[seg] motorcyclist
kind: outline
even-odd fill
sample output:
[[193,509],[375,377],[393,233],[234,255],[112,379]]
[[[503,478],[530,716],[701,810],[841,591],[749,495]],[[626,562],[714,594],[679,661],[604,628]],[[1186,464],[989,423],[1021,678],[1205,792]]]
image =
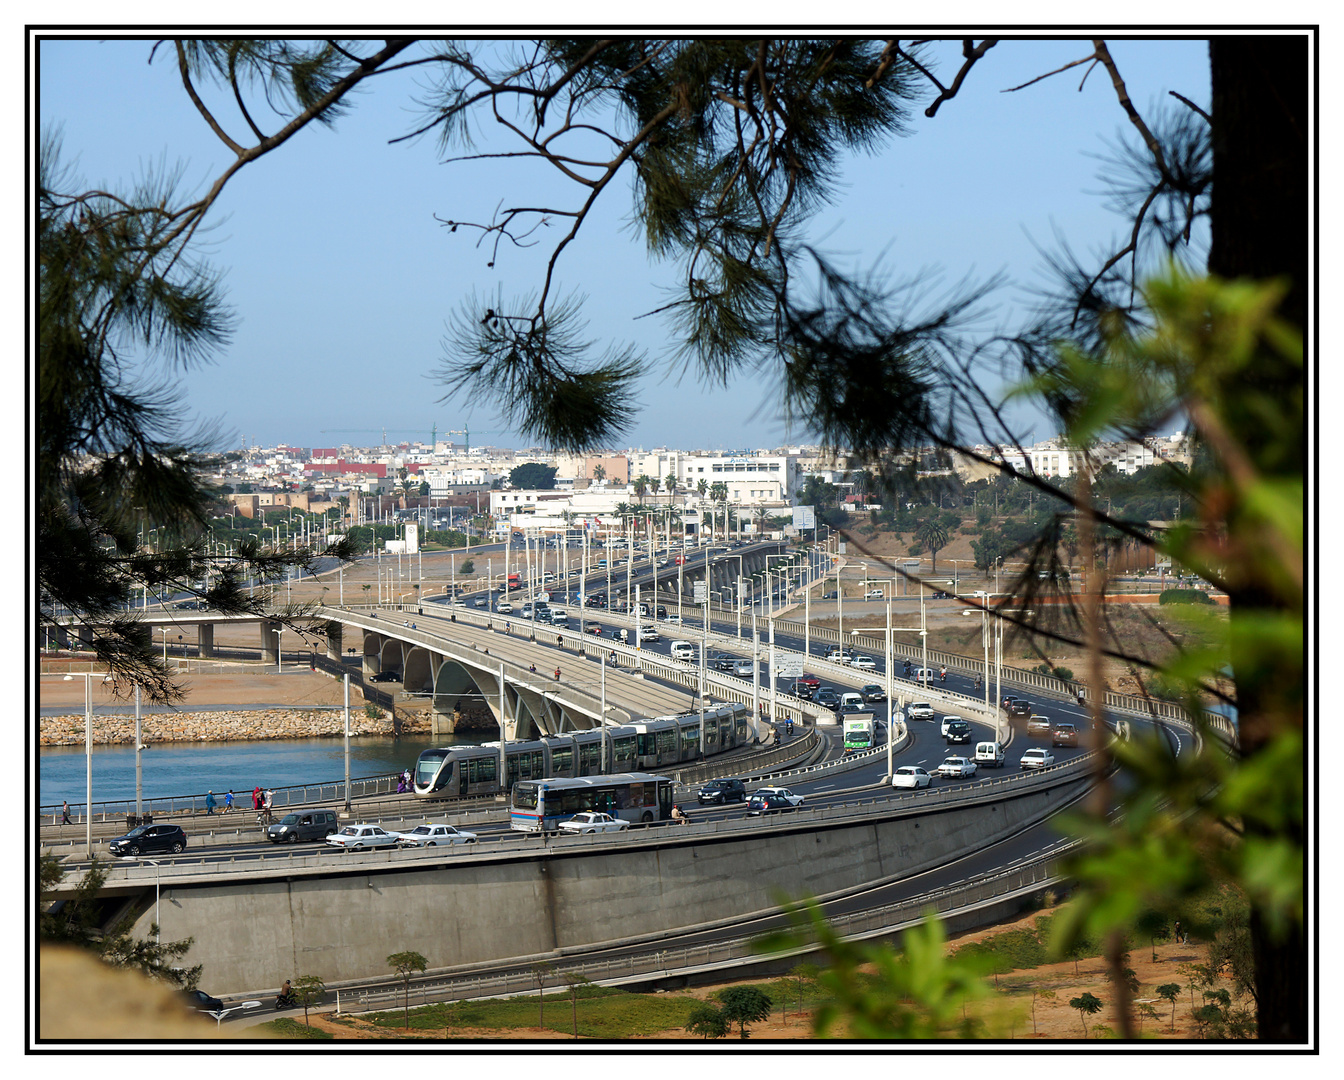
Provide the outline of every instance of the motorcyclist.
[[292,1006],[296,1003],[292,988],[291,981],[286,979],[275,1002],[275,1006],[276,1010],[286,1007]]

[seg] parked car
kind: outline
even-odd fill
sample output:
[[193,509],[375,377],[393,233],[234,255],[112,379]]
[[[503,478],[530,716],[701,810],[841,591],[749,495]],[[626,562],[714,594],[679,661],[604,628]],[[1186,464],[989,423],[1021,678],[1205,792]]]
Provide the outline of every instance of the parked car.
[[885,692],[881,686],[877,684],[867,684],[862,687],[860,691],[865,701],[872,702],[885,701],[886,697]]
[[955,719],[950,723],[944,723],[943,734],[947,743],[952,744],[970,743],[972,736],[972,731],[968,722],[961,719]]
[[184,989],[179,991],[180,998],[194,1009],[205,1012],[221,1012],[224,1008],[223,1001],[198,989],[189,990]]
[[756,789],[753,795],[775,796],[783,799],[791,806],[800,806],[804,801],[804,795],[792,793],[790,789],[774,786],[766,786]]
[[758,793],[753,794],[747,805],[747,816],[761,816],[765,814],[781,812],[789,812],[795,809],[795,805],[779,795],[769,795]]
[[909,705],[906,710],[907,718],[911,720],[923,720],[932,721],[935,717],[933,706],[927,702],[914,702]]
[[852,667],[862,670],[876,670],[877,665],[875,661],[871,656],[861,655],[852,658],[849,662]]
[[731,802],[744,802],[748,799],[745,787],[741,779],[721,778],[709,781],[700,788],[697,797],[699,804],[714,804],[719,805]]
[[186,835],[180,826],[166,823],[139,826],[109,842],[109,848],[112,855],[119,857],[158,853],[179,853],[185,849],[187,842]]
[[451,825],[425,823],[407,832],[395,833],[398,845],[408,847],[418,847],[447,846],[476,843],[478,839],[477,834],[459,829]]
[[338,825],[337,816],[334,811],[307,811],[288,814],[278,822],[267,826],[267,838],[274,843],[320,840],[335,832]]
[[[1026,727],[1028,734],[1039,735],[1047,735],[1051,733],[1052,725],[1048,717],[1038,714],[1029,715],[1029,717]],[[1020,715],[1016,713],[1012,715]],[[1021,704],[1028,704],[1024,702]]]
[[384,671],[376,673],[370,677],[370,682],[379,683],[397,682],[401,680],[401,673],[394,671]]
[[1020,760],[1020,767],[1024,769],[1032,769],[1049,767],[1055,763],[1054,755],[1044,748],[1031,748],[1026,751]]
[[1078,732],[1072,723],[1057,723],[1052,730],[1052,745],[1074,747],[1078,746]]
[[366,824],[351,824],[324,838],[327,844],[348,851],[392,847],[397,846],[397,834],[388,832],[378,825]]
[[974,776],[977,770],[975,762],[963,756],[952,756],[945,759],[936,771],[941,777],[950,777],[966,778]]
[[911,789],[926,788],[930,786],[931,782],[930,774],[923,768],[916,766],[900,766],[894,772],[891,783],[893,788]]
[[560,831],[572,833],[587,834],[622,831],[628,829],[630,823],[603,812],[586,811],[575,814],[572,818],[560,823],[558,827]]

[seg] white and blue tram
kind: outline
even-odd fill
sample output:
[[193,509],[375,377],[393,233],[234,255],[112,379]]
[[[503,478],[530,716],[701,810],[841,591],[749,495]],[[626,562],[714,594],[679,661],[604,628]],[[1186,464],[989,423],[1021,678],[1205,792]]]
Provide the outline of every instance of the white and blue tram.
[[[516,781],[556,777],[569,778],[636,771],[694,761],[700,758],[700,716],[699,711],[672,717],[661,717],[606,729],[609,759],[605,771],[602,766],[602,732],[596,729],[509,743],[505,751],[506,773],[503,784],[499,775],[500,743],[427,749],[421,753],[415,766],[413,784],[416,796],[429,799],[444,799],[511,791]],[[725,703],[706,710],[704,750],[706,757],[750,743],[752,736],[749,706]]]

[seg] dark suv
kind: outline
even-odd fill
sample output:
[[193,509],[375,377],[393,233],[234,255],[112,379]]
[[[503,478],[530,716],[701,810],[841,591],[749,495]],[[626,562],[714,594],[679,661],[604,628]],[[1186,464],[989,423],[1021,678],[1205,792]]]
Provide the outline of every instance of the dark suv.
[[698,792],[698,801],[701,805],[708,803],[721,805],[730,802],[745,802],[747,798],[746,790],[743,782],[739,779],[722,778],[709,781]]
[[1032,706],[1030,702],[1022,699],[1015,699],[1009,706],[1008,711],[1011,716],[1030,716],[1032,712]]
[[151,824],[137,827],[126,834],[110,841],[109,846],[112,856],[137,856],[141,854],[166,853],[179,853],[186,848],[186,837],[182,828],[174,824]]
[[267,838],[273,843],[321,840],[335,832],[338,826],[336,812],[321,810],[287,814],[280,822],[267,826]]

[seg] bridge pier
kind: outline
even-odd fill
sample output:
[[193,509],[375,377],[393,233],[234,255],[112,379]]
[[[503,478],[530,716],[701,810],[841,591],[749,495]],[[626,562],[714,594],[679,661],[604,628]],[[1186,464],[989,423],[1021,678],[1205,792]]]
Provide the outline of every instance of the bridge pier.
[[260,625],[260,650],[263,661],[275,664],[279,662],[282,635],[278,635],[274,632],[281,629],[281,624],[274,620],[261,620]]
[[326,646],[326,658],[341,664],[343,653],[342,649],[343,643],[343,625],[338,622],[332,621],[327,625]]
[[215,656],[214,639],[214,623],[203,623],[198,625],[198,655],[203,658]]

